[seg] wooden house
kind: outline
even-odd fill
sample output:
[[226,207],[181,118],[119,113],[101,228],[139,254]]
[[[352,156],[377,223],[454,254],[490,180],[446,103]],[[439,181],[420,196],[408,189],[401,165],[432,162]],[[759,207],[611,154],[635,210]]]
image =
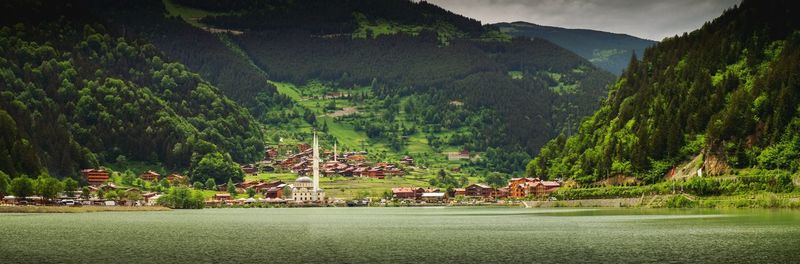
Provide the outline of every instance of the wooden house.
[[231,194],[227,193],[217,193],[213,196],[213,200],[222,201],[228,201],[232,200]]
[[495,190],[491,187],[485,184],[483,184],[477,183],[479,184],[474,184],[470,185],[465,188],[465,196],[480,197],[488,198],[493,197]]
[[139,178],[145,181],[158,181],[160,176],[161,175],[151,170],[149,170],[139,175]]
[[171,185],[179,185],[177,184],[183,185],[187,185],[188,183],[188,177],[174,173],[169,175],[166,178]]
[[252,164],[244,164],[246,165],[241,165],[240,167],[245,174],[251,175],[255,175],[259,173],[258,167]]
[[416,199],[417,197],[416,193],[417,193],[416,189],[414,188],[407,188],[403,187],[401,188],[392,188],[393,197],[399,199]]
[[90,186],[98,186],[108,181],[109,177],[109,172],[105,170],[99,169],[85,169],[80,171],[82,176]]

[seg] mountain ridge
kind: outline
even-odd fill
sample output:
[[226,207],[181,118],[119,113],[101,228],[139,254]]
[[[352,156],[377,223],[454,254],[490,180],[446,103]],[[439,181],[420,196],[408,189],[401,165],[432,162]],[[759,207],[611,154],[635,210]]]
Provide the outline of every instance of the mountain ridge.
[[590,61],[597,66],[615,74],[619,75],[626,66],[633,51],[637,54],[644,54],[644,49],[658,42],[620,33],[614,33],[590,29],[574,29],[543,25],[522,21],[498,23],[490,25],[497,27],[503,32],[515,37],[540,38],[546,39],[560,46],[572,51]]

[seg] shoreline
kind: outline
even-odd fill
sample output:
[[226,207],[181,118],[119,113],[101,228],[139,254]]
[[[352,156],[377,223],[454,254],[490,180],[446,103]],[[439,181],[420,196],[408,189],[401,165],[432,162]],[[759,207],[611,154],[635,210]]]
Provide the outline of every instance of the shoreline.
[[695,196],[683,194],[642,196],[638,198],[605,198],[548,201],[521,201],[526,208],[553,208],[562,207],[585,208],[688,208],[703,208],[712,209],[717,208],[721,209],[740,208],[786,209],[800,209],[800,197],[796,194],[787,195],[785,194],[763,193],[757,194],[731,196]]
[[143,206],[139,207],[119,206],[81,206],[77,207],[59,206],[0,206],[0,214],[9,213],[84,213],[107,212],[137,212],[160,211],[171,211],[172,209],[166,207],[156,206]]

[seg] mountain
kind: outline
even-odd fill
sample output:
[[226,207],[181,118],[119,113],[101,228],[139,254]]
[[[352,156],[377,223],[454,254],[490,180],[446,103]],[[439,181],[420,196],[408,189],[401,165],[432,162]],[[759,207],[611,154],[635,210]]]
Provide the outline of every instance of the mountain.
[[163,52],[142,38],[126,37],[93,13],[81,2],[41,2],[7,1],[2,3],[3,17],[0,21],[0,84],[0,121],[4,130],[0,140],[0,170],[14,177],[25,174],[33,176],[45,173],[60,177],[77,177],[80,169],[128,161],[141,161],[181,170],[196,168],[200,163],[213,161],[222,167],[240,169],[232,161],[249,162],[259,159],[263,153],[263,134],[256,121],[245,108],[224,96],[220,90],[180,63],[167,59]]
[[621,175],[634,176],[648,182],[659,180],[672,166],[691,159],[701,164],[707,174],[714,175],[732,173],[747,168],[785,170],[796,173],[800,167],[800,86],[800,6],[791,1],[746,1],[693,32],[665,40],[646,50],[641,62],[634,59],[611,90],[607,99],[595,113],[581,124],[578,133],[569,137],[561,136],[549,142],[528,166],[528,174],[558,178],[574,178],[582,182],[591,182],[607,176]]
[[53,3],[46,1],[9,1],[4,4],[2,23],[5,30],[2,46],[5,90],[0,105],[5,113],[0,118],[11,129],[4,137],[2,169],[12,175],[34,175],[43,170],[57,176],[75,176],[79,168],[133,162],[162,165],[169,169],[192,173],[203,160],[249,163],[259,159],[264,145],[292,144],[306,141],[313,130],[318,131],[324,145],[336,143],[343,150],[366,149],[386,161],[408,153],[419,157],[420,165],[443,164],[443,152],[466,149],[481,153],[483,160],[463,166],[510,173],[523,170],[527,161],[545,142],[561,133],[572,133],[581,119],[595,110],[615,77],[577,55],[550,42],[538,39],[514,39],[493,27],[482,26],[479,21],[460,16],[429,3],[400,0],[217,1],[151,0],[133,1],[75,0]]
[[632,51],[639,55],[643,54],[645,49],[658,42],[627,35],[593,30],[581,29],[571,29],[549,26],[540,25],[524,22],[513,22],[492,24],[503,32],[515,37],[540,38],[548,40],[573,52],[590,61],[596,66],[618,75],[627,67],[629,60],[632,55]]
[[[261,69],[273,80],[302,86],[310,82],[321,82],[347,93],[367,87],[366,103],[339,102],[358,108],[361,114],[329,121],[365,132],[370,141],[397,146],[394,151],[406,151],[407,137],[428,141],[454,142],[443,148],[465,148],[482,151],[488,148],[500,148],[533,154],[550,138],[565,130],[573,130],[578,120],[595,109],[613,77],[571,52],[544,40],[512,39],[495,28],[481,26],[480,22],[457,15],[428,3],[401,0],[381,1],[340,0],[336,1],[280,1],[270,2],[252,1],[234,4],[221,3],[217,1],[175,1],[180,5],[219,14],[206,16],[197,21],[208,27],[244,33],[231,35],[230,39]],[[415,136],[401,129],[421,125],[425,130]],[[409,103],[409,98],[423,98],[432,104]],[[371,103],[382,106],[370,109]]]

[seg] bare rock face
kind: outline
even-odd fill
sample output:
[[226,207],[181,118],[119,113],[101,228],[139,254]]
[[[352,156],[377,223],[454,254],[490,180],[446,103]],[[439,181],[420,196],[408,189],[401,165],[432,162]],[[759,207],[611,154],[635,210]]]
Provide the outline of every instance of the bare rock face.
[[703,163],[703,172],[705,175],[714,176],[721,175],[730,172],[731,168],[726,161],[723,155],[718,154],[714,153],[707,153],[705,159]]

